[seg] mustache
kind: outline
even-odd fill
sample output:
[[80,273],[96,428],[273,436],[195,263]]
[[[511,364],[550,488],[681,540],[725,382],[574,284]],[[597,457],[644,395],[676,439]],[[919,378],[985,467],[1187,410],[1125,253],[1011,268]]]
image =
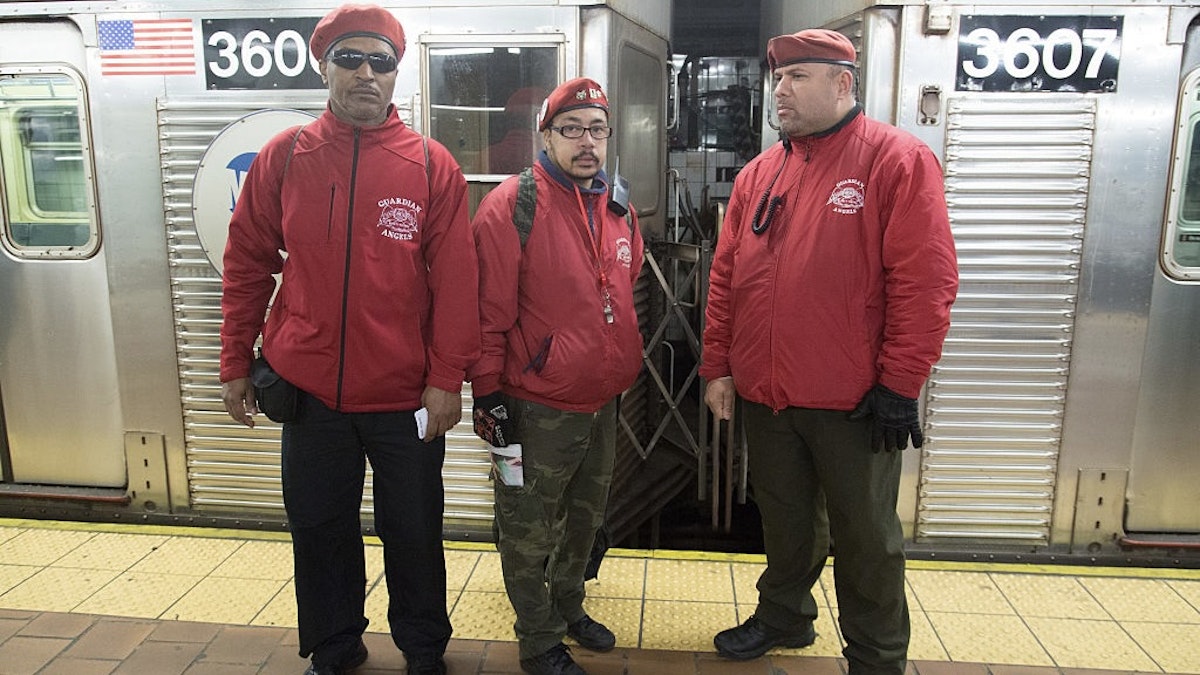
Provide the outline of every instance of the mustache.
[[588,151],[584,151],[572,157],[573,162],[574,161],[587,158],[598,162],[599,160],[595,153]]

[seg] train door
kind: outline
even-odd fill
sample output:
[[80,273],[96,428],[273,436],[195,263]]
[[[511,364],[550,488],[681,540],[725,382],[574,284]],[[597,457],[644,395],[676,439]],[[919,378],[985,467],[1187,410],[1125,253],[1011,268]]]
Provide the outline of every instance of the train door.
[[[1196,452],[1200,429],[1200,418],[1194,413],[1200,396],[1200,196],[1200,18],[1196,18],[1187,31],[1184,45],[1174,140],[1170,153],[1171,167],[1160,256],[1149,305],[1149,317],[1141,387],[1137,402],[1132,455],[1127,490],[1125,529],[1131,533],[1200,534],[1200,456]],[[1142,536],[1129,534],[1133,540]]]
[[126,480],[124,445],[104,248],[96,201],[89,126],[84,44],[80,28],[68,20],[0,21],[0,318],[0,483],[122,488]]

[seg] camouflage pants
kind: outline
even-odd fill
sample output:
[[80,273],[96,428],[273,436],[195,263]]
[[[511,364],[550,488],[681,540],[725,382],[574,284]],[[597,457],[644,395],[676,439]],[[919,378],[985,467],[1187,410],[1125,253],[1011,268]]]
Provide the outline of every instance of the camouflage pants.
[[494,482],[497,533],[506,590],[516,614],[515,630],[521,659],[537,656],[560,643],[565,635],[567,624],[583,617],[584,571],[597,529],[603,521],[615,457],[616,405],[613,400],[595,413],[565,412],[528,401],[510,398],[508,408],[515,418],[517,437],[523,448],[524,485],[515,487]]

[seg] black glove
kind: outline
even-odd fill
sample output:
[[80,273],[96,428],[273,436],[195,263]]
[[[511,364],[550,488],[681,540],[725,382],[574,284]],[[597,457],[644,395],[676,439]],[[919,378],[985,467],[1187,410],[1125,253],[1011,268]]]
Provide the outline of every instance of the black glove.
[[473,400],[473,424],[475,433],[493,447],[504,447],[515,440],[513,431],[513,423],[508,414],[503,395],[499,390],[492,393],[480,396]]
[[880,384],[876,385],[868,391],[855,410],[850,413],[849,420],[859,420],[873,415],[874,423],[872,443],[877,453],[880,447],[890,452],[905,449],[908,445],[908,438],[911,434],[913,446],[918,448],[922,446],[924,440],[917,408],[917,401],[900,395]]

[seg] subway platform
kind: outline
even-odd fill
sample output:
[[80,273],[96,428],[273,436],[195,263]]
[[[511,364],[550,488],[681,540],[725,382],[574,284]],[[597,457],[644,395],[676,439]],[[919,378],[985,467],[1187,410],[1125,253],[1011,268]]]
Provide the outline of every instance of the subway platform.
[[[290,547],[286,534],[197,528],[0,519],[0,675],[301,675],[307,663],[297,655]],[[1140,673],[1200,674],[1200,570],[1084,567],[909,561],[908,585],[913,631],[908,672],[913,675],[1102,675]],[[612,550],[588,588],[587,610],[617,633],[617,649],[602,655],[574,647],[575,659],[592,675],[840,675],[846,673],[831,569],[821,578],[816,644],[802,650],[776,650],[761,659],[737,664],[715,656],[711,635],[744,620],[755,607],[755,582],[764,565],[762,556],[669,551]],[[512,631],[513,615],[503,591],[498,556],[491,545],[447,542],[448,604],[456,633],[446,654],[450,674],[520,674]],[[379,541],[368,537],[368,659],[355,675],[405,673],[405,661],[386,633],[386,594]]]

